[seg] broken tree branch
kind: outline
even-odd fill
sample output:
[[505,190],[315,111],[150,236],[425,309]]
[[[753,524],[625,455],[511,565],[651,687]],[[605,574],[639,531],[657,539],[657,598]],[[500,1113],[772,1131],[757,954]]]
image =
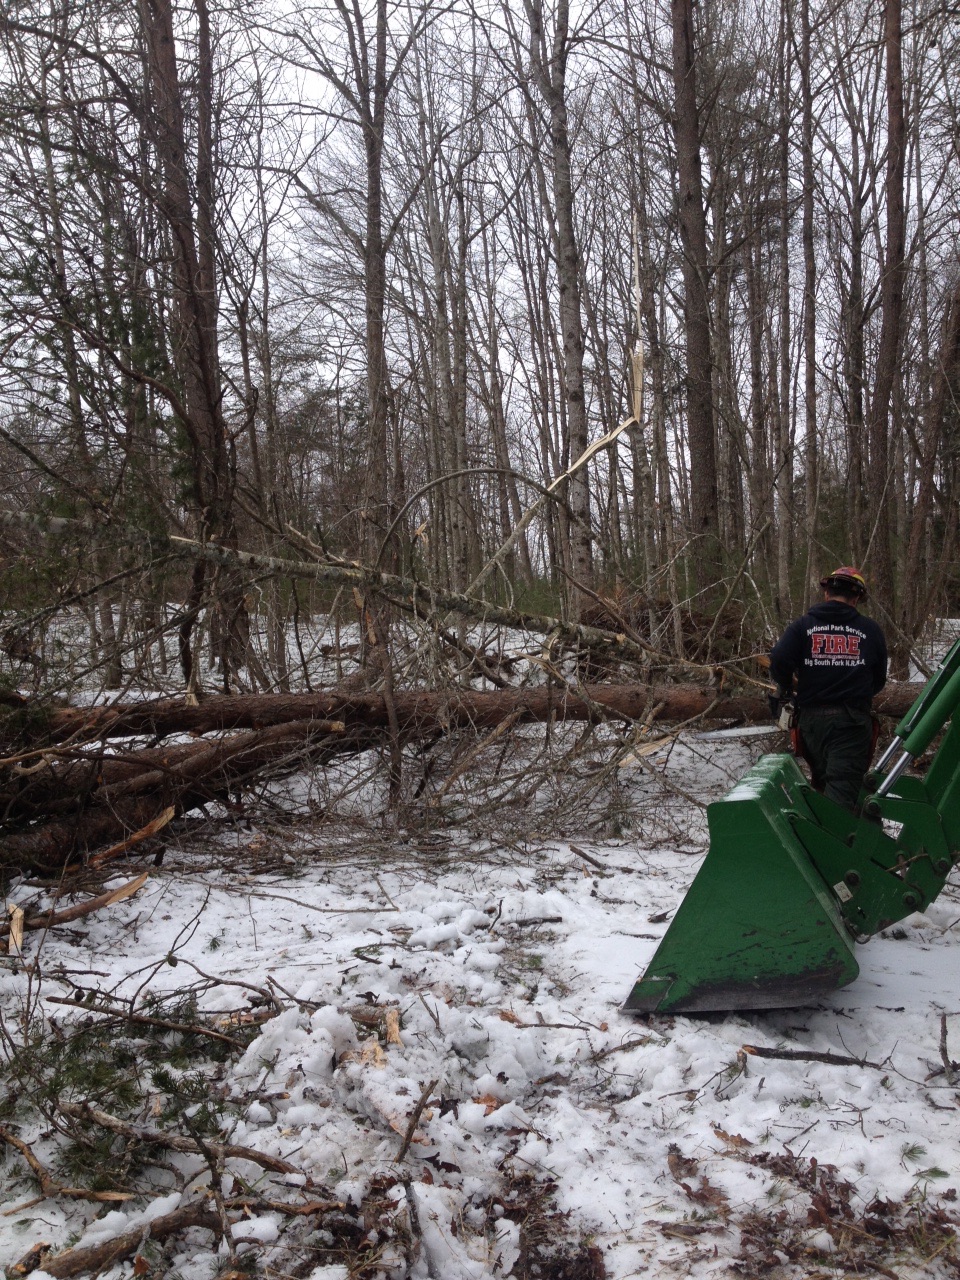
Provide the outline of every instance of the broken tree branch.
[[221,1229],[220,1217],[203,1202],[183,1207],[141,1223],[130,1230],[108,1240],[86,1246],[76,1246],[52,1257],[44,1257],[41,1264],[43,1272],[57,1280],[65,1280],[86,1275],[97,1275],[115,1263],[136,1253],[147,1240],[161,1241],[189,1228],[203,1228],[219,1236]]
[[742,1045],[742,1051],[746,1054],[768,1059],[815,1062],[831,1065],[869,1067],[880,1070],[886,1069],[882,1065],[867,1059],[860,1059],[853,1056],[824,1052],[778,1049],[751,1045]]
[[136,1013],[121,1006],[102,1005],[81,1000],[50,996],[45,998],[48,1003],[78,1008],[90,1013],[96,1013],[122,1021],[174,1031],[187,1035],[205,1036],[227,1044],[241,1053],[246,1046],[236,1039],[225,1034],[198,1024],[184,1024],[170,1020]]
[[37,1179],[44,1197],[49,1198],[60,1197],[104,1203],[112,1203],[123,1202],[134,1198],[134,1194],[114,1191],[95,1191],[85,1188],[70,1187],[59,1182],[51,1175],[37,1158],[28,1144],[8,1131],[5,1127],[0,1126],[0,1139],[19,1153],[25,1161]]
[[[46,929],[82,918],[96,911],[123,900],[137,892],[144,884],[148,878],[150,872],[146,872],[119,887],[60,911],[23,920],[22,930],[37,930]],[[6,925],[0,923],[0,937],[6,936],[13,928],[12,924]]]
[[[88,1121],[137,1143],[158,1146],[184,1154],[204,1156],[200,1146],[194,1139],[142,1126],[131,1125],[87,1103],[71,1103],[62,1101],[57,1105],[60,1112],[75,1119]],[[222,1143],[206,1140],[205,1144],[217,1159],[243,1159],[272,1172],[286,1174],[299,1174],[303,1171],[287,1161],[241,1145]]]

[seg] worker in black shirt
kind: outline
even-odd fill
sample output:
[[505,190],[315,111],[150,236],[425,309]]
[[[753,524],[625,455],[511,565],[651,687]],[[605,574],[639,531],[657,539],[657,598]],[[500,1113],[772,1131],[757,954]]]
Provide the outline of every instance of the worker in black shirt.
[[859,570],[845,565],[819,581],[825,599],[789,625],[770,655],[770,672],[778,687],[777,703],[795,702],[799,752],[809,763],[815,788],[845,808],[855,810],[874,747],[874,722],[871,712],[872,698],[886,683],[887,651],[884,635],[877,623],[858,612],[857,605],[866,597],[866,584]]

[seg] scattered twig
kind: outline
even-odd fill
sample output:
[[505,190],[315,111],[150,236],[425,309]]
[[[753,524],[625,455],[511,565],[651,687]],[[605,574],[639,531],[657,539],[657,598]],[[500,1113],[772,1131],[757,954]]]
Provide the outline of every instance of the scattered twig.
[[522,1029],[566,1029],[583,1032],[592,1030],[601,1032],[607,1030],[606,1024],[596,1025],[585,1022],[575,1023],[546,1022],[538,1012],[536,1022],[524,1022],[511,1010],[501,1010],[499,1016],[501,1020]]
[[253,1209],[263,1212],[274,1212],[291,1217],[316,1215],[332,1212],[342,1212],[346,1206],[345,1201],[331,1200],[310,1200],[300,1204],[274,1200],[255,1195],[231,1196],[225,1203],[229,1210],[242,1209]]
[[431,1094],[440,1082],[438,1078],[430,1081],[423,1090],[410,1118],[409,1122],[396,1158],[396,1164],[402,1163],[408,1152],[414,1136],[415,1131]]
[[63,997],[50,996],[45,998],[48,1003],[63,1005],[79,1008],[85,1011],[112,1017],[142,1025],[146,1025],[179,1032],[204,1036],[223,1042],[242,1052],[246,1047],[243,1043],[221,1032],[195,1024],[183,1024],[174,1021],[136,1013],[122,1006],[101,1005]]
[[210,1174],[209,1192],[214,1202],[220,1222],[220,1230],[221,1240],[226,1249],[230,1267],[237,1268],[237,1243],[234,1238],[223,1192],[224,1156],[222,1147],[215,1150],[204,1138],[188,1111],[183,1115],[183,1119],[207,1164]]
[[285,997],[290,1000],[291,1004],[296,1006],[302,1011],[314,1012],[322,1006],[314,1001],[299,999],[277,981],[273,975],[269,974],[267,978],[267,983],[270,988],[280,992]]
[[418,997],[423,1006],[432,1020],[437,1030],[438,1034],[442,1034],[442,1030],[436,1010],[431,1010],[427,1004],[422,993],[418,993]]
[[939,1046],[941,1059],[944,1067],[944,1072],[947,1082],[951,1086],[955,1084],[958,1064],[954,1063],[949,1057],[947,1043],[947,1014],[942,1012],[940,1020],[940,1033]]
[[601,861],[586,852],[577,845],[570,844],[571,851],[576,855],[602,872],[606,873],[608,869]]
[[652,1036],[643,1036],[594,1052],[591,1056],[592,1062],[597,1062],[615,1053],[630,1051],[636,1048],[643,1047],[651,1043],[661,1043]]
[[253,992],[261,997],[274,1008],[277,1013],[283,1012],[284,1007],[273,992],[267,988],[237,979],[230,979],[209,974],[200,969],[195,963],[182,957],[178,957],[178,963],[185,964],[205,980],[220,986],[233,986]]
[[768,1059],[817,1062],[832,1065],[867,1067],[880,1070],[886,1069],[883,1065],[864,1058],[862,1059],[851,1056],[824,1052],[778,1049],[760,1046],[742,1045],[742,1051],[747,1054]]

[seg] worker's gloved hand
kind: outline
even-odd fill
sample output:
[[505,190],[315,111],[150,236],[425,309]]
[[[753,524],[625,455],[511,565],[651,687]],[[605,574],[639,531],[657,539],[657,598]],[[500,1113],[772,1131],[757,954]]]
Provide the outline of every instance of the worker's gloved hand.
[[788,699],[782,702],[777,720],[778,726],[782,731],[789,732],[795,727],[796,721],[796,708],[794,702]]
[[768,703],[771,715],[781,730],[789,731],[794,727],[796,709],[792,694],[785,692],[782,688],[778,688],[777,693],[768,695]]

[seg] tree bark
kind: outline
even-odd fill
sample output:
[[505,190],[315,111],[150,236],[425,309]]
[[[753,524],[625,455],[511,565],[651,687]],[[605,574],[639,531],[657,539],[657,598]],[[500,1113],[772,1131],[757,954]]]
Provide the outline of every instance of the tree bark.
[[806,577],[806,592],[815,593],[820,575],[816,561],[820,442],[817,415],[817,376],[816,257],[814,215],[814,136],[810,7],[809,0],[801,0],[801,53],[800,62],[802,117],[801,125],[803,190],[802,203],[802,237],[804,272],[803,306],[804,416],[805,435],[804,448],[805,508],[804,518]]
[[[164,181],[158,200],[168,228],[172,263],[174,350],[183,396],[180,424],[187,439],[191,464],[190,495],[202,542],[213,540],[229,547],[237,544],[234,517],[235,458],[224,415],[217,326],[218,314],[213,147],[213,58],[209,14],[204,0],[194,0],[197,19],[197,100],[195,172],[192,183],[188,165],[187,129],[170,0],[140,0],[140,19],[145,41],[151,112],[148,117]],[[246,609],[238,582],[228,566],[220,578],[211,630],[227,688],[231,670],[243,662],[246,648]],[[192,622],[181,637],[181,663],[188,688],[196,683],[196,656],[190,641]],[[206,588],[207,567],[198,561],[192,588],[192,602],[198,604]]]
[[[668,685],[584,685],[576,691],[549,686],[523,690],[397,692],[390,698],[376,694],[227,695],[212,697],[194,707],[172,699],[126,707],[81,709],[59,713],[50,727],[52,740],[80,734],[113,738],[152,734],[232,732],[227,737],[123,753],[51,760],[26,777],[13,775],[0,788],[0,799],[9,833],[0,838],[0,868],[58,868],[75,853],[125,838],[139,831],[170,806],[180,815],[208,801],[223,801],[234,791],[266,776],[397,742],[428,741],[452,732],[489,730],[499,725],[611,719],[646,724],[696,721],[740,725],[769,721],[767,698],[753,694],[726,696],[716,689],[690,684]],[[877,711],[900,718],[916,697],[916,685],[892,685],[877,698]]]
[[[884,40],[886,60],[887,143],[885,192],[886,238],[881,286],[881,328],[874,393],[869,412],[869,488],[873,534],[871,567],[875,593],[892,612],[894,584],[893,578],[891,505],[893,493],[891,467],[891,416],[895,400],[902,332],[906,273],[905,250],[906,226],[904,194],[906,139],[901,56],[902,40],[900,0],[884,0]],[[906,655],[897,644],[894,657],[901,668],[905,666]]]
[[[733,721],[759,723],[770,717],[765,696],[758,694],[719,695],[715,690],[693,683],[663,684],[627,683],[583,685],[585,697],[548,687],[486,691],[404,691],[393,694],[401,730],[429,733],[472,726],[480,728],[495,727],[505,715],[520,712],[522,724],[551,719],[588,719],[593,703],[622,718],[659,722],[680,721],[703,715],[712,722]],[[382,729],[389,726],[387,701],[376,692],[345,696],[333,691],[301,694],[217,695],[190,707],[180,699],[163,699],[124,706],[70,709],[56,713],[49,722],[48,737],[51,746],[77,737],[110,739],[150,735],[161,738],[173,734],[265,729],[295,723],[342,723],[348,728]],[[180,759],[192,759],[198,744],[190,743],[171,748],[151,748],[117,761],[113,769],[103,760],[89,761],[87,767],[108,781],[139,771],[141,765],[156,769],[179,766]],[[875,709],[882,715],[902,716],[917,696],[919,685],[892,681],[875,700]]]
[[690,508],[696,575],[699,588],[708,591],[720,575],[718,492],[714,417],[706,222],[701,163],[699,112],[697,93],[693,0],[672,0],[672,42],[675,103],[674,125],[678,163],[680,232],[683,254],[684,307],[687,364],[686,381],[688,443],[690,459]]
[[[570,465],[586,451],[589,441],[584,380],[584,330],[581,291],[581,256],[575,226],[572,154],[566,96],[566,77],[570,46],[568,0],[558,0],[553,35],[548,44],[542,0],[525,0],[530,30],[530,59],[536,82],[547,108],[556,239],[557,279],[563,360],[563,384]],[[576,583],[591,589],[593,585],[593,559],[589,479],[587,469],[581,467],[567,481],[567,502],[573,518],[570,525],[571,571]],[[577,619],[590,602],[590,596],[573,585],[573,614]]]
[[952,551],[952,538],[941,540],[941,551],[934,564],[924,553],[931,518],[934,511],[936,461],[942,454],[947,436],[947,416],[956,412],[951,403],[960,387],[960,280],[956,280],[947,300],[939,355],[935,365],[931,395],[925,416],[923,452],[919,470],[919,483],[906,559],[912,573],[904,584],[901,626],[905,635],[916,639],[926,623],[930,606],[942,585]]

